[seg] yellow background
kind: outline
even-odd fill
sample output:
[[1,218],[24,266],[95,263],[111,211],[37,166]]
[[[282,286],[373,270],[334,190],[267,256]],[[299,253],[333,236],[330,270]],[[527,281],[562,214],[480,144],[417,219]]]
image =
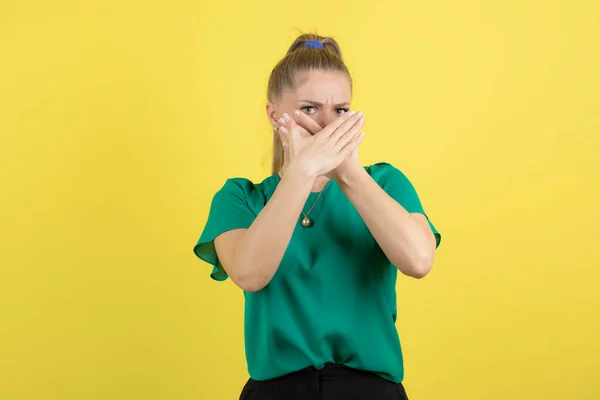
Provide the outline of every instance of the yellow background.
[[413,181],[432,220],[444,235],[433,272],[422,281],[398,279],[399,327],[405,350],[407,387],[411,400],[600,399],[600,264],[598,260],[600,107],[600,4],[596,1],[326,1],[15,1],[1,0],[0,5],[0,396],[4,400],[235,399],[247,377],[243,345],[243,296],[231,282],[220,284],[209,280],[210,267],[194,257],[192,249],[205,222],[211,197],[231,175],[260,180],[269,172],[270,131],[264,112],[267,75],[301,29],[337,37],[355,80],[355,108],[365,112],[367,123],[360,156],[364,164],[387,160],[401,168]]

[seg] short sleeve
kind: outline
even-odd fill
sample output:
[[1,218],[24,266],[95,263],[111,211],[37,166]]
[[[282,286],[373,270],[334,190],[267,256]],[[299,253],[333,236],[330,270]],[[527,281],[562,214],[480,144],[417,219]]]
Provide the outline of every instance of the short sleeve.
[[211,203],[208,219],[198,241],[193,250],[197,257],[214,266],[210,277],[217,281],[224,281],[229,277],[220,262],[217,255],[214,244],[214,239],[221,234],[234,229],[248,229],[256,217],[253,213],[248,204],[248,195],[252,188],[253,184],[245,179],[237,178],[227,180],[223,187],[215,194]]
[[370,166],[370,174],[378,183],[387,194],[395,200],[405,209],[410,213],[422,213],[427,219],[431,229],[435,236],[436,240],[436,248],[441,243],[441,235],[437,230],[425,212],[422,205],[419,197],[414,187],[405,174],[390,164],[386,163],[379,163]]

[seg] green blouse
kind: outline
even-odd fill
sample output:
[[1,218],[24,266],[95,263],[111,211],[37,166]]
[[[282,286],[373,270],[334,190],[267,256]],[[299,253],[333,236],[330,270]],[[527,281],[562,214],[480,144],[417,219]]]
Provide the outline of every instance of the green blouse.
[[[402,382],[404,373],[401,346],[395,326],[396,315],[396,286],[397,268],[391,264],[378,245],[360,216],[336,182],[331,180],[323,190],[321,197],[310,214],[313,225],[307,229],[301,226],[301,215],[277,272],[267,286],[257,292],[245,292],[245,347],[249,376],[256,380],[272,379],[311,366],[321,369],[326,363],[342,364],[352,368],[371,371],[395,383]],[[281,179],[276,173],[257,185],[243,178],[229,179],[213,198],[207,223],[194,249],[195,255],[214,266],[210,277],[223,282],[228,276],[219,261],[213,242],[218,235],[232,229],[248,228],[273,194]],[[386,192],[409,212],[425,214],[415,189],[405,175],[390,164],[380,163],[364,168]],[[309,195],[304,208],[305,212],[313,206],[318,194],[314,192]],[[430,221],[430,225],[439,245],[441,237]]]

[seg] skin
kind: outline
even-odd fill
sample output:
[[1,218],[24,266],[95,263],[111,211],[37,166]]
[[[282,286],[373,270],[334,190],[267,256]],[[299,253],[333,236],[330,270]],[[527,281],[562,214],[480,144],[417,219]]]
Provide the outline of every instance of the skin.
[[[267,103],[267,115],[272,125],[276,128],[286,127],[282,118],[287,114],[303,128],[299,134],[304,137],[315,134],[339,117],[350,110],[350,105],[352,96],[350,83],[346,75],[335,71],[318,71],[302,72],[297,74],[295,89],[286,91],[274,101]],[[336,171],[317,177],[312,191],[320,191],[330,179],[335,177],[336,173],[346,169],[352,160],[345,160]],[[284,161],[282,169],[282,175],[290,164],[289,144],[285,129],[280,135],[284,148]],[[351,158],[358,162],[358,152],[354,151]],[[305,115],[311,118],[300,118]]]
[[361,216],[373,236],[388,258],[403,274],[416,278],[423,278],[432,268],[435,249],[435,238],[424,215],[417,213],[409,213],[383,190],[366,172],[359,162],[358,147],[364,136],[359,132],[364,124],[364,115],[347,110],[351,101],[351,88],[348,78],[341,72],[312,70],[296,74],[295,88],[287,89],[267,105],[267,116],[274,127],[278,128],[284,148],[284,162],[281,173],[282,178],[272,197],[249,228],[232,230],[219,235],[215,240],[215,248],[224,268],[232,280],[245,291],[254,292],[266,286],[275,274],[291,238],[299,216],[311,191],[321,191],[330,179],[335,179]]

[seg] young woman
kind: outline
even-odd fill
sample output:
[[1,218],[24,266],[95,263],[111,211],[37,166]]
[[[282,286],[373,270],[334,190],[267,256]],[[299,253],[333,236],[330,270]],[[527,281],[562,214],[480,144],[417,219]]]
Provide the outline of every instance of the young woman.
[[211,277],[220,282],[230,277],[245,293],[245,350],[250,378],[242,391],[241,400],[260,400],[407,399],[402,383],[404,372],[401,348],[396,328],[396,271],[419,279],[429,272],[441,237],[425,215],[416,191],[403,173],[386,162],[364,167],[359,164],[358,147],[363,137],[364,114],[350,111],[352,79],[334,39],[304,34],[292,44],[287,54],[272,71],[268,86],[267,116],[274,128],[274,154],[272,175],[257,184],[242,178],[229,179],[214,196],[207,223],[193,251],[199,258],[213,265]]

